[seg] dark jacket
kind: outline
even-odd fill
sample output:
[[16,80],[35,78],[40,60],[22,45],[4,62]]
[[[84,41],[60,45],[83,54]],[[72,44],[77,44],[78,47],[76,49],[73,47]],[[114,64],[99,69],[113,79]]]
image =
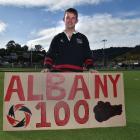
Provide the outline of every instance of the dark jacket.
[[88,69],[92,67],[93,66],[92,55],[89,45],[89,44],[88,40],[86,36],[78,32],[73,34],[70,40],[69,40],[64,32],[62,32],[55,36],[52,41],[49,49],[46,55],[44,63],[46,68],[52,69],[54,71],[75,71],[79,72],[85,70],[83,69]]

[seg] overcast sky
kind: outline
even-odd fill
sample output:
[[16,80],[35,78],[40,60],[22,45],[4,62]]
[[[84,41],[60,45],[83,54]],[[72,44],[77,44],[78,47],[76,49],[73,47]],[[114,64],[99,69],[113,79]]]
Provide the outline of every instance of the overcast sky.
[[136,45],[140,44],[140,10],[139,6],[140,4],[140,0],[0,0],[0,48],[4,48],[8,41],[13,40],[18,43],[22,45],[26,44],[33,48],[34,44],[39,44],[43,46],[47,50],[53,37],[59,32],[63,32],[64,28],[63,18],[64,10],[68,8],[73,7],[77,9],[79,13],[79,21],[76,26],[76,30],[84,34],[88,37],[91,49],[99,49],[103,48],[103,44],[102,40],[106,39],[107,41],[104,47],[116,47],[118,46],[123,47],[128,46],[133,47]]

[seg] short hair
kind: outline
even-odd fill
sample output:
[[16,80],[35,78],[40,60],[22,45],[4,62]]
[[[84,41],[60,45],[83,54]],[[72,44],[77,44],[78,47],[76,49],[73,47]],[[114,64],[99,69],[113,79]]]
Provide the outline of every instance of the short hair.
[[72,14],[76,15],[77,20],[78,18],[78,11],[77,10],[73,8],[70,8],[66,10],[65,11],[64,18],[65,16],[65,15],[67,12],[74,13]]

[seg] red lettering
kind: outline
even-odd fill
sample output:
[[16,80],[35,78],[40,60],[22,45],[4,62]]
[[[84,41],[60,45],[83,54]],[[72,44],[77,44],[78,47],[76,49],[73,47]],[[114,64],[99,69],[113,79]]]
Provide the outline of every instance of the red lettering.
[[[57,103],[54,108],[54,113],[55,121],[58,126],[63,126],[67,124],[69,120],[70,116],[70,111],[69,107],[67,103],[63,101],[61,101]],[[64,110],[65,116],[63,120],[61,119],[60,118],[60,113],[59,112],[62,107]]]
[[102,83],[101,79],[99,75],[95,75],[95,98],[99,98],[99,94],[100,88],[102,89],[104,96],[104,97],[108,97],[107,83],[107,76],[105,75],[103,75],[103,81]]
[[36,123],[36,126],[37,128],[42,127],[51,127],[51,123],[49,122],[47,122],[46,113],[46,103],[45,102],[41,102],[36,105],[36,109],[41,109],[41,122],[40,123]]
[[[46,95],[48,100],[59,100],[64,99],[64,98],[66,94],[65,90],[62,85],[62,87],[59,86],[63,83],[64,83],[65,79],[63,75],[59,74],[53,74],[55,73],[51,74],[47,74],[47,84],[46,88],[47,92],[46,90]],[[53,91],[57,91],[57,94],[59,91],[59,95],[56,96],[56,94],[54,97],[53,92]],[[55,82],[53,81],[55,78]]]
[[[78,91],[82,91],[83,95],[84,93],[84,98],[86,99],[90,99],[90,97],[88,89],[86,84],[82,75],[76,75],[74,79],[74,81],[71,89],[70,94],[68,98],[69,100],[73,100],[75,98],[76,94]],[[81,81],[82,87],[78,87],[78,81]]]
[[113,89],[114,97],[117,97],[117,83],[120,76],[118,73],[115,78],[114,80],[112,76],[113,75],[109,75],[109,79],[110,79],[113,85]]
[[28,101],[39,100],[43,100],[43,95],[34,95],[33,92],[33,75],[29,75],[28,78],[28,99],[27,97]]
[[[9,101],[10,100],[13,93],[17,93],[18,96],[20,101],[25,101],[25,99],[22,85],[20,77],[15,75],[16,76],[12,76],[10,82],[10,83],[7,90],[5,98],[5,101]],[[15,89],[14,86],[14,85],[16,85]]]
[[[84,100],[80,100],[75,104],[74,109],[74,115],[75,119],[79,124],[83,124],[87,122],[89,118],[89,108],[88,103]],[[81,105],[84,107],[85,113],[83,118],[82,119],[79,115],[79,109]]]

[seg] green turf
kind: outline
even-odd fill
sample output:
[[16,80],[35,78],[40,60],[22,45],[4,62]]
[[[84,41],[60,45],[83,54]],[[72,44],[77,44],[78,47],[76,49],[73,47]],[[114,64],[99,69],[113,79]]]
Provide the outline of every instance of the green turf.
[[7,139],[14,140],[139,140],[140,138],[140,71],[124,71],[124,78],[125,94],[126,114],[127,122],[127,126],[123,127],[105,128],[82,129],[72,130],[66,130],[38,131],[9,132],[3,132],[2,129],[2,112],[3,88],[3,84],[4,72],[0,72],[0,122],[0,140],[9,140]]

